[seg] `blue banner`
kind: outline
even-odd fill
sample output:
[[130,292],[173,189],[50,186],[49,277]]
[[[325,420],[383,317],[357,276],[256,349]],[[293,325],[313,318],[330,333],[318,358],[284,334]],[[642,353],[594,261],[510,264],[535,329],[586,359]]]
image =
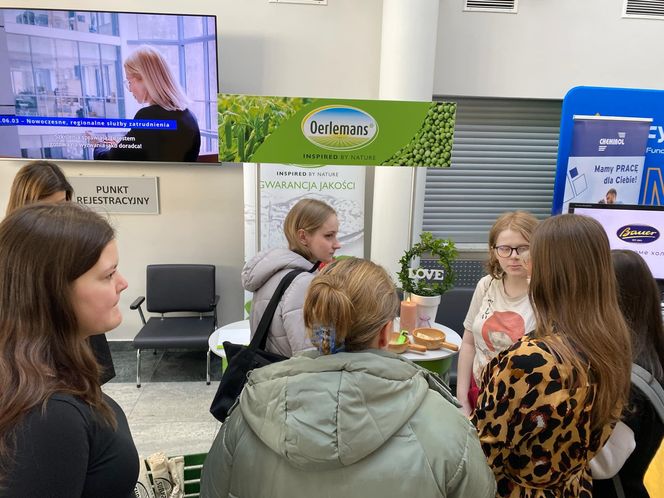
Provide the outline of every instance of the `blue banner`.
[[[552,207],[552,215],[562,212],[568,178],[568,161],[572,152],[575,115],[606,116],[619,116],[641,118],[652,118],[645,148],[645,156],[639,189],[638,204],[664,205],[664,91],[656,90],[596,87],[575,87],[568,92],[563,101],[555,185]],[[591,200],[596,203],[599,198]],[[608,191],[608,186],[604,193]]]
[[638,201],[641,183],[646,142],[651,119],[587,116],[574,116],[574,124],[572,146],[568,161],[562,212],[566,212],[569,202],[627,203],[634,204]]
[[0,115],[0,126],[43,126],[99,128],[146,129],[160,129],[177,130],[177,120],[157,120],[135,119],[95,118],[71,118],[65,117],[31,116]]
[[590,116],[574,116],[574,129],[572,145],[570,156],[577,156],[592,157],[597,156],[612,157],[644,156],[645,146],[651,119],[635,121],[630,118],[618,118],[614,119]]

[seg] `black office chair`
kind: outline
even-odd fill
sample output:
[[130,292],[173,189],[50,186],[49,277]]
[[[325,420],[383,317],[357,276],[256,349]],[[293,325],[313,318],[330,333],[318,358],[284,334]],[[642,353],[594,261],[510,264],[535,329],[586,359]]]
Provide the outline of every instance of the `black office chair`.
[[[141,386],[140,375],[141,349],[186,349],[207,351],[207,359],[206,382],[210,385],[210,353],[207,340],[217,326],[217,305],[220,297],[215,293],[215,266],[194,264],[147,265],[146,302],[146,308],[148,312],[161,314],[161,316],[149,318],[146,322],[141,306],[146,299],[143,295],[139,297],[129,306],[133,310],[138,309],[143,325],[132,344],[137,350],[137,387]],[[165,317],[164,313],[181,312],[197,313],[197,316],[187,316]]]
[[[456,260],[452,263],[455,274],[455,286],[442,295],[435,321],[449,327],[463,337],[464,331],[463,322],[466,316],[477,283],[486,273],[483,262],[476,260]],[[448,383],[451,387],[456,388],[457,380],[458,354],[453,358],[451,367],[448,371],[449,378]]]
[[[457,334],[463,338],[464,332],[463,322],[466,316],[475,288],[473,287],[454,287],[442,295],[435,321],[445,325],[454,330]],[[447,373],[449,387],[456,386],[457,380],[458,354],[455,354],[452,360],[452,364]]]

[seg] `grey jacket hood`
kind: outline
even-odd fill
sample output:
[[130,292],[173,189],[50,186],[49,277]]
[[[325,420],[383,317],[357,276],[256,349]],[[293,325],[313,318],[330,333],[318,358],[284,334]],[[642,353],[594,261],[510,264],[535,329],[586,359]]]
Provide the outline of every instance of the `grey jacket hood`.
[[285,275],[294,269],[303,270],[285,291],[276,309],[268,336],[266,347],[268,351],[290,357],[296,352],[308,349],[312,347],[305,330],[302,309],[307,290],[316,273],[309,273],[314,265],[302,256],[285,248],[275,248],[260,252],[245,265],[242,274],[242,282],[245,289],[253,293],[250,317],[250,325],[253,336],[264,313],[280,282]]
[[458,404],[444,386],[432,385],[428,373],[415,365],[388,352],[375,350],[320,356],[314,351],[253,371],[241,396],[239,406],[247,423],[262,442],[297,468],[304,470],[325,470],[351,465],[377,450],[384,444],[408,421],[423,402],[431,386],[439,391],[451,402]]
[[259,289],[273,276],[278,272],[287,269],[300,269],[310,270],[314,264],[302,256],[286,248],[274,248],[260,252],[245,265],[242,272],[242,283],[244,288],[250,292],[254,292]]

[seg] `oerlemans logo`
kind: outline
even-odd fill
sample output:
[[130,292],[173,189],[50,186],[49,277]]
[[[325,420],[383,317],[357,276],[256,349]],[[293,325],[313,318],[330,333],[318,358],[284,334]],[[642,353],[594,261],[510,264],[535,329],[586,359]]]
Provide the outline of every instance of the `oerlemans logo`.
[[349,106],[326,106],[318,108],[306,115],[301,124],[303,135],[313,144],[324,149],[342,151],[359,149],[368,145],[375,139],[378,133],[378,124],[372,116],[362,110]]
[[659,230],[654,227],[646,225],[627,225],[617,229],[616,236],[623,241],[631,243],[648,243],[656,241],[660,236]]
[[625,141],[626,133],[624,132],[618,132],[618,138],[600,138],[599,140],[598,151],[602,152],[605,151],[608,145],[625,145]]

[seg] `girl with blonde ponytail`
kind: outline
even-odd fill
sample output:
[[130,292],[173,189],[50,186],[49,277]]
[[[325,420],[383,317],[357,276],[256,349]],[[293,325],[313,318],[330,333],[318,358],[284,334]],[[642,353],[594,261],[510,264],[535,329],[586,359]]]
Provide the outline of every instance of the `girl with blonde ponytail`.
[[203,471],[201,495],[208,497],[244,496],[301,497],[317,496],[372,497],[432,497],[437,496],[487,498],[495,496],[495,483],[480,447],[476,432],[457,408],[456,402],[444,385],[430,373],[382,348],[386,346],[399,303],[394,284],[383,268],[367,260],[349,258],[328,264],[312,281],[304,301],[304,323],[316,350],[306,351],[288,360],[255,370],[250,374],[238,404],[222,427],[207,458]]
[[305,325],[314,345],[320,347],[320,334],[316,333],[322,329],[334,331],[336,347],[348,352],[375,348],[380,349],[386,347],[392,328],[392,322],[399,308],[399,302],[394,285],[381,267],[366,260],[350,258],[343,265],[333,264],[323,270],[318,278],[314,279],[307,294],[303,312]]

